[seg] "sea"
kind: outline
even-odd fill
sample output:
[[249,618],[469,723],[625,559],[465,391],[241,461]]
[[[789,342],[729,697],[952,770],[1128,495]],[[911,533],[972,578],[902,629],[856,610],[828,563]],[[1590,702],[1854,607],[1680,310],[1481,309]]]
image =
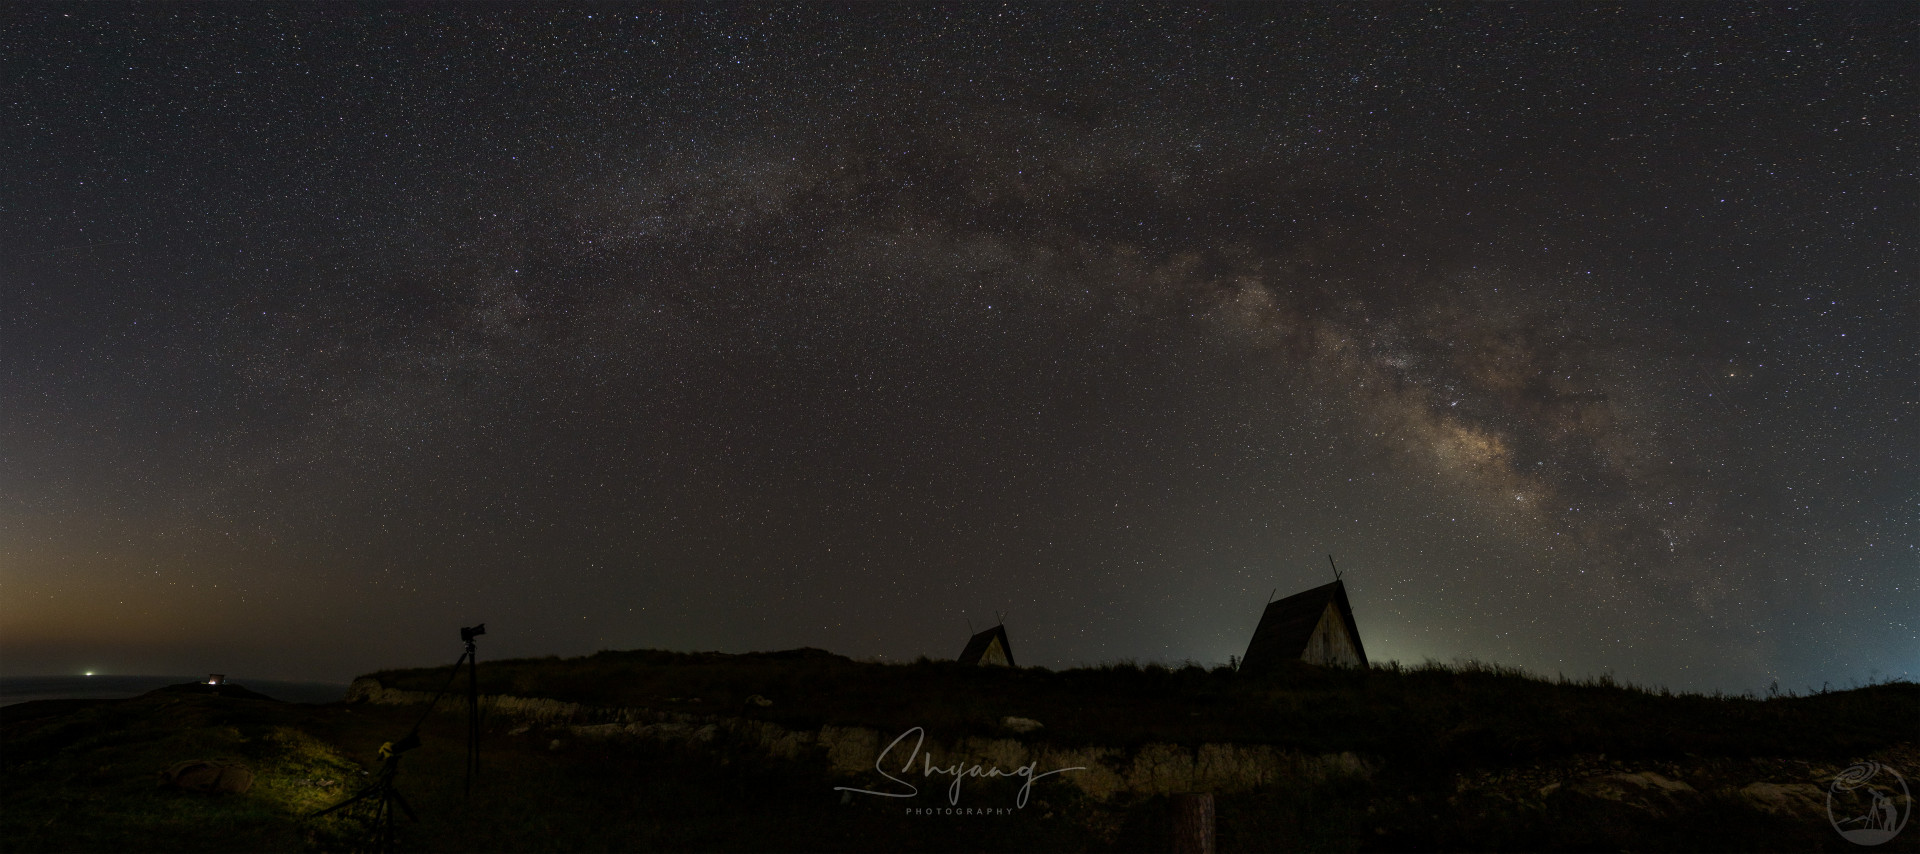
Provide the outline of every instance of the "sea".
[[[31,676],[27,677],[0,676],[0,706],[47,699],[121,699],[135,697],[165,686],[206,680],[207,675],[166,675]],[[230,674],[225,681],[282,701],[297,703],[328,703],[343,700],[348,686],[344,684],[313,682],[292,682],[250,678]]]

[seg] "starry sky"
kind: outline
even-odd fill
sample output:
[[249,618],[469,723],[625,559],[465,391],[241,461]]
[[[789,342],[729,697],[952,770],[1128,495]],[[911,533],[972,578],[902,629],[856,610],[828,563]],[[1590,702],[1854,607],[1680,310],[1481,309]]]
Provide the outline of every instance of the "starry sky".
[[0,672],[207,672],[339,681],[382,667],[452,663],[459,626],[486,621],[481,659],[635,648],[741,651],[812,646],[879,661],[949,658],[1002,611],[1021,664],[1223,662],[1242,651],[1268,597],[1327,582],[1336,556],[1374,660],[1475,660],[1691,690],[1797,689],[1920,675],[1920,72],[1920,9],[1906,3],[1162,6],[9,4],[0,15]]

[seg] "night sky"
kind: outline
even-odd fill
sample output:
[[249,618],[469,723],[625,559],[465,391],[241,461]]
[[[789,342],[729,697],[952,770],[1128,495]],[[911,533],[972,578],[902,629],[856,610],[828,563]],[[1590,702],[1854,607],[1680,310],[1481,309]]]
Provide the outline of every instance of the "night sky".
[[0,18],[0,672],[227,673],[338,681],[382,667],[452,663],[460,626],[486,621],[480,659],[646,648],[743,651],[811,646],[882,661],[951,657],[1002,611],[1020,664],[1058,667],[1117,661],[1219,664],[1243,651],[1266,600],[1345,575],[1368,654],[1377,661],[1464,658],[1690,690],[1800,689],[1920,674],[1920,8],[1908,3],[1799,5],[767,6],[12,5]]

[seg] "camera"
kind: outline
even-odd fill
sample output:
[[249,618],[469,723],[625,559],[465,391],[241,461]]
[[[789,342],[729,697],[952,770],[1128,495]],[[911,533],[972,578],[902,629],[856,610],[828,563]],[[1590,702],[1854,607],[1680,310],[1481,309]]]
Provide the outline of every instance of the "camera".
[[486,633],[484,623],[471,627],[462,627],[460,630],[461,641],[468,643],[472,643],[475,637]]

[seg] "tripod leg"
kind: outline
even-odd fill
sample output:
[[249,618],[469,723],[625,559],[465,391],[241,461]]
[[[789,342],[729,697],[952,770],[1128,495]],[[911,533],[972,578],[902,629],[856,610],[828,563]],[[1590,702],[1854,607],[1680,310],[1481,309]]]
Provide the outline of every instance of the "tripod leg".
[[468,735],[466,792],[470,796],[472,783],[479,770],[480,746],[480,716],[477,685],[477,656],[470,647],[468,657],[469,674]]
[[354,795],[349,798],[334,805],[312,814],[309,818],[318,818],[341,810],[359,801],[364,798],[366,794],[365,789],[361,792]]
[[310,818],[318,818],[342,810],[375,794],[381,786],[381,782],[377,781],[369,784],[356,793],[345,800],[311,815]]
[[392,800],[407,817],[413,822],[418,823],[419,819],[406,800],[399,791],[395,790],[392,793]]
[[394,814],[393,805],[391,800],[392,790],[388,789],[389,797],[382,802],[381,829],[381,840],[380,851],[385,852],[393,852],[396,837],[394,823]]

